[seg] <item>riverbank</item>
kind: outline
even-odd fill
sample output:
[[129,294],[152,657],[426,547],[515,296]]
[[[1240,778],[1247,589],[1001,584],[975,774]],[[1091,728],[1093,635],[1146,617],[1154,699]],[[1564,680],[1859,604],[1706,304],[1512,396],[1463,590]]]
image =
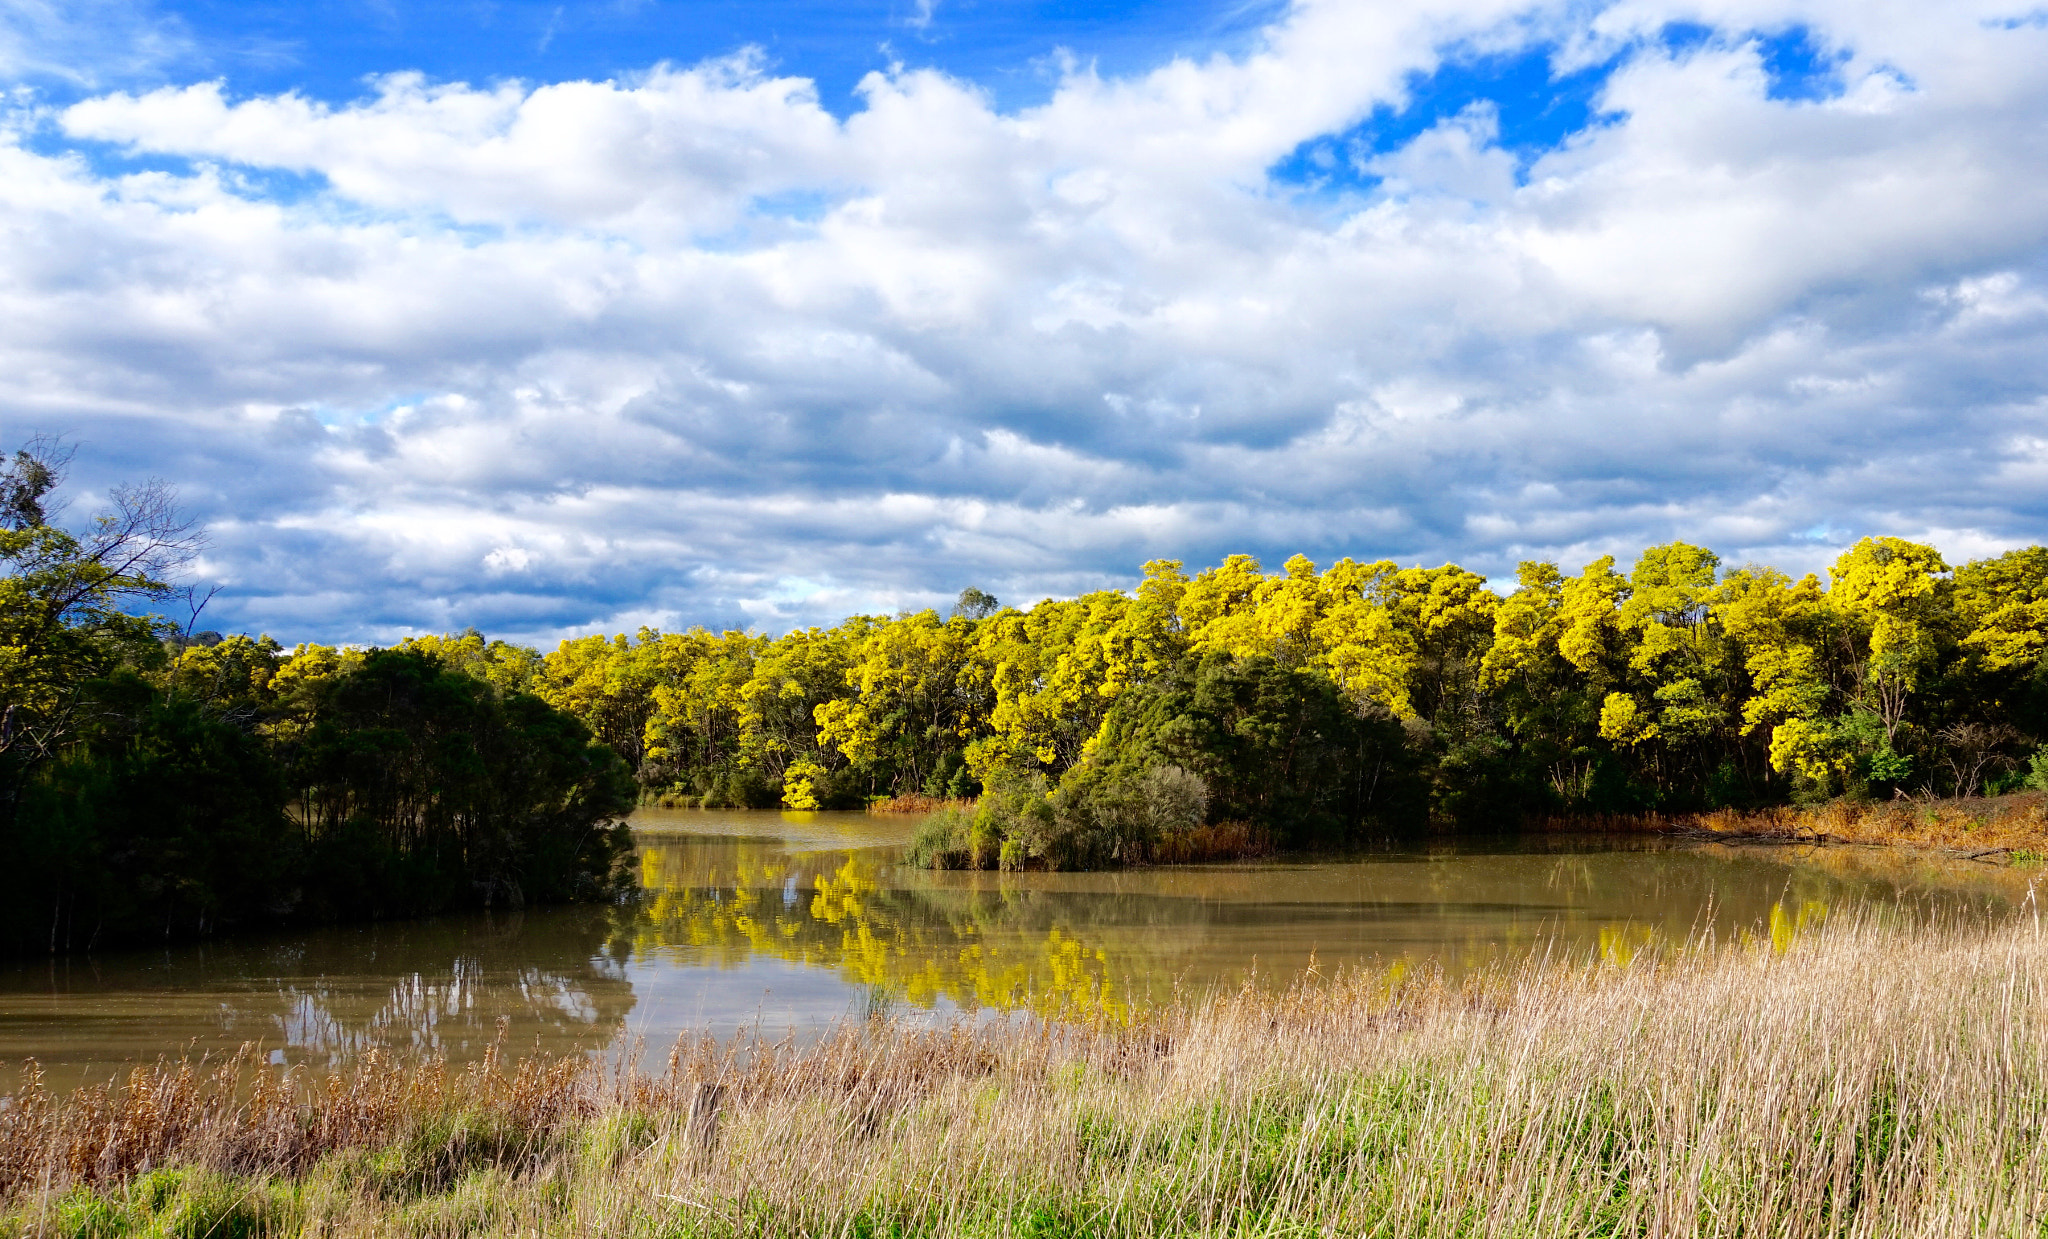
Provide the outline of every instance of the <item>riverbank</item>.
[[1838,800],[1815,806],[1786,806],[1757,810],[1727,809],[1702,813],[1578,816],[1560,816],[1538,823],[1543,830],[1577,833],[1648,833],[1816,843],[1843,843],[1935,849],[1986,859],[2011,858],[2024,863],[2048,860],[2048,792],[2030,791],[1997,796],[1948,799],[1905,799],[1865,802]]
[[1866,918],[1821,925],[1789,913],[1753,940],[1658,953],[1617,938],[1594,965],[1536,961],[1447,985],[1427,970],[1363,973],[1271,994],[1252,989],[1125,1026],[1001,1025],[934,1030],[877,1020],[809,1045],[681,1046],[655,1076],[609,1077],[580,1060],[540,1058],[453,1070],[373,1058],[323,1084],[243,1061],[137,1072],[124,1088],[49,1098],[30,1086],[0,1109],[0,1233],[725,1235],[1370,1233],[1411,1235],[1756,1233],[1786,1236],[2034,1233],[2048,1217],[2048,1043],[2048,946],[2031,921],[1914,929]]

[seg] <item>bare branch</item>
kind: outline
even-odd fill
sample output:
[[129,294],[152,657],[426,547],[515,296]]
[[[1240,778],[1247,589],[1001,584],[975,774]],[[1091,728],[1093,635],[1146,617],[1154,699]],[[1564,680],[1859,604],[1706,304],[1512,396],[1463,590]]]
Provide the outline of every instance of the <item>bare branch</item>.
[[205,586],[203,592],[198,585],[188,586],[181,590],[179,595],[188,610],[188,619],[182,630],[182,635],[189,639],[194,631],[199,616],[221,588],[218,584]]
[[2005,750],[2024,739],[2020,733],[2008,725],[1963,722],[1944,729],[1936,735],[1946,746],[1944,756],[1954,778],[1953,790],[1957,796],[1965,798],[1975,794],[1987,775],[2015,766],[2018,760]]

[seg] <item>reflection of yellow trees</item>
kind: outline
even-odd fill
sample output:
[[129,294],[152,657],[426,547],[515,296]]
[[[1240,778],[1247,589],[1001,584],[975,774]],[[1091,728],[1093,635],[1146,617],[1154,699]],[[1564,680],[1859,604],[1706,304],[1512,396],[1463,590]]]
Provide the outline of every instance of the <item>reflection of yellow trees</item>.
[[633,944],[641,951],[683,948],[701,953],[723,966],[735,966],[758,954],[833,970],[852,985],[885,990],[926,1009],[943,999],[967,1009],[1023,1010],[1050,1017],[1129,1020],[1132,997],[1112,976],[1109,953],[1056,926],[1045,933],[1004,933],[964,906],[948,909],[929,894],[882,887],[882,861],[856,852],[791,854],[767,845],[736,844],[716,851],[645,848],[641,853],[643,886],[648,893]]
[[1609,963],[1625,966],[1640,952],[1662,945],[1662,938],[1654,926],[1630,922],[1605,925],[1599,929],[1598,949],[1600,958]]
[[[1829,904],[1823,900],[1809,898],[1799,899],[1789,896],[1770,905],[1763,932],[1775,952],[1783,954],[1801,937],[1820,926],[1828,916]],[[1602,925],[1599,931],[1598,956],[1608,963],[1627,965],[1643,950],[1657,950],[1677,944],[1650,925],[1632,922]],[[1737,940],[1745,944],[1755,943],[1759,937],[1754,929],[1744,927],[1737,930]]]
[[1769,933],[1773,948],[1780,953],[1787,951],[1794,941],[1809,930],[1817,927],[1825,920],[1828,910],[1826,903],[1815,900],[1803,900],[1794,908],[1783,901],[1773,904],[1770,914]]

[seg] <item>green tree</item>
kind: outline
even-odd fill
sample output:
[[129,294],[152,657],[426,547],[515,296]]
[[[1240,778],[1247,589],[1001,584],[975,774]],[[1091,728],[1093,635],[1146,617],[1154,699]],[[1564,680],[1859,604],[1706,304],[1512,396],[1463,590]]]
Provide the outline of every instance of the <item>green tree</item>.
[[89,686],[124,667],[154,668],[163,661],[159,638],[171,629],[161,618],[134,616],[134,607],[190,596],[173,582],[176,574],[197,555],[203,541],[193,522],[179,513],[172,490],[158,482],[113,489],[108,509],[92,517],[81,535],[49,523],[49,495],[62,481],[69,454],[50,441],[38,440],[18,451],[0,473],[0,715],[0,823],[11,818],[27,776],[75,739],[89,712],[104,705]]
[[503,693],[420,650],[372,650],[354,672],[323,681],[310,696],[311,723],[287,767],[310,850],[334,912],[353,905],[385,915],[416,913],[472,903],[550,902],[603,896],[621,882],[620,864],[631,846],[622,820],[636,800],[628,766],[579,721],[530,694]]
[[1122,698],[1110,714],[1090,775],[1115,783],[1132,784],[1156,767],[1178,767],[1203,779],[1211,820],[1247,820],[1272,827],[1290,846],[1332,844],[1373,832],[1405,832],[1421,827],[1427,806],[1401,726],[1385,711],[1358,710],[1327,676],[1258,655],[1242,659],[1211,651],[1181,678],[1167,680]]

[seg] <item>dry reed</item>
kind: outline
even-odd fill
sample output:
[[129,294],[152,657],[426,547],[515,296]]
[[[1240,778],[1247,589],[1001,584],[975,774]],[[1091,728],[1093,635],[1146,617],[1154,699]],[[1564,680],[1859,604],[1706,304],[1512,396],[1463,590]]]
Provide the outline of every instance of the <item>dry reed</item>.
[[901,795],[877,799],[868,803],[867,812],[878,814],[931,814],[947,809],[959,809],[972,810],[978,802],[972,798],[949,798],[928,796],[920,793],[909,793]]
[[135,1073],[124,1088],[51,1099],[29,1084],[0,1113],[0,1158],[13,1233],[728,1235],[929,1235],[1922,1236],[2041,1234],[2048,1215],[2048,943],[2034,914],[2001,922],[1918,926],[1869,914],[1801,931],[1789,917],[1756,939],[1582,962],[1537,958],[1451,986],[1427,968],[1309,979],[1278,995],[1250,988],[1121,1028],[1010,1024],[930,1030],[879,1020],[849,1025],[814,1045],[686,1043],[659,1073],[611,1072],[563,1061],[406,1071],[376,1059],[321,1084],[242,1060],[209,1074],[174,1064]]
[[1187,829],[1168,832],[1151,841],[1146,850],[1146,862],[1156,864],[1183,864],[1250,859],[1271,856],[1279,850],[1272,831],[1243,821],[1228,821],[1214,824],[1204,823]]
[[1985,856],[2017,852],[2048,858],[2048,793],[2025,792],[2001,796],[1951,799],[1910,799],[1864,802],[1838,800],[1815,806],[1788,806],[1747,811],[1730,809],[1698,813],[1558,816],[1538,824],[1549,831],[1604,833],[1672,833],[1772,840],[1925,847]]

